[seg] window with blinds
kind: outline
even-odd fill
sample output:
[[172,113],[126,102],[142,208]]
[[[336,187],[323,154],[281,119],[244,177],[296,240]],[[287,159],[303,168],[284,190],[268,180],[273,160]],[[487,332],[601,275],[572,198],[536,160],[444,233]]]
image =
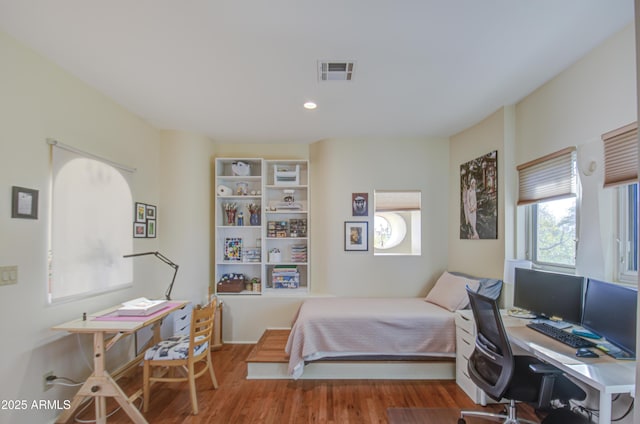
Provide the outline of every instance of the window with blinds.
[[636,283],[638,276],[638,149],[638,139],[637,122],[635,122],[608,132],[602,135],[604,150],[604,188],[616,187],[618,194],[617,198],[618,218],[617,234],[615,238],[617,243],[614,250],[616,257],[615,265],[617,281],[628,283]]
[[575,196],[577,184],[576,169],[576,147],[570,147],[521,165],[517,167],[519,178],[519,192],[518,205],[524,205],[549,200]]
[[634,183],[638,181],[638,137],[637,122],[633,123],[601,135],[604,145],[604,187],[608,187]]
[[133,278],[132,263],[121,256],[132,251],[133,243],[131,223],[132,219],[132,195],[130,187],[131,170],[62,144],[52,141],[52,199],[48,294],[49,302],[64,300],[92,295],[132,285]]
[[540,268],[568,271],[575,266],[577,243],[577,202],[576,147],[570,147],[518,166],[519,180],[519,205],[527,205],[527,258],[536,263]]

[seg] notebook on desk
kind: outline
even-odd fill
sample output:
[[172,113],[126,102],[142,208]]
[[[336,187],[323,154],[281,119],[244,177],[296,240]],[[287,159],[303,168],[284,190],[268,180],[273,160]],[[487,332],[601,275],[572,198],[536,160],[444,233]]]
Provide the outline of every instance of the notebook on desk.
[[166,305],[167,301],[165,300],[150,300],[146,298],[137,298],[123,303],[121,308],[118,309],[118,316],[145,316],[150,315],[157,311],[161,309]]
[[621,360],[636,360],[635,355],[632,354],[606,341],[600,341],[596,344],[596,348],[602,351],[606,354],[616,359]]

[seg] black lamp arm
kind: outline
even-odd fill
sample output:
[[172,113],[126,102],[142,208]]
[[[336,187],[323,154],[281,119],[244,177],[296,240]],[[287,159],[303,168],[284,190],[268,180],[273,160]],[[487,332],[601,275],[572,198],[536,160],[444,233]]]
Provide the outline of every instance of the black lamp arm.
[[179,266],[157,251],[150,251],[152,252],[147,252],[123,255],[124,258],[135,257],[139,256],[154,255],[159,259],[173,268],[174,272],[173,277],[170,284],[165,293],[166,300],[171,300],[170,296],[175,281]]

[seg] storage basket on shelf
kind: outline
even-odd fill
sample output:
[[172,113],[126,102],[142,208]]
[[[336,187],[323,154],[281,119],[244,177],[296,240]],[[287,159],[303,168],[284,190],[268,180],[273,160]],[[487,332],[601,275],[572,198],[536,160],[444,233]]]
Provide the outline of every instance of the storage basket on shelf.
[[221,279],[217,284],[217,292],[222,293],[237,293],[243,291],[245,288],[245,278],[243,274],[224,274]]

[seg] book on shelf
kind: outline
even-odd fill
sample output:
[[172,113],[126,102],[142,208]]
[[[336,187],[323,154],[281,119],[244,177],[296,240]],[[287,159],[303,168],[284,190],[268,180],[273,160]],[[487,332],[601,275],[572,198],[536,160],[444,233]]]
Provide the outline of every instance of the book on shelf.
[[144,297],[140,297],[123,303],[122,306],[118,310],[118,315],[123,316],[144,316],[152,314],[165,307],[167,300],[150,300]]
[[300,283],[300,275],[297,266],[293,265],[275,265],[272,271],[271,279],[272,287],[276,289],[294,288],[298,288]]
[[298,270],[297,265],[281,264],[283,265],[274,265],[273,268],[273,272],[298,272]]

